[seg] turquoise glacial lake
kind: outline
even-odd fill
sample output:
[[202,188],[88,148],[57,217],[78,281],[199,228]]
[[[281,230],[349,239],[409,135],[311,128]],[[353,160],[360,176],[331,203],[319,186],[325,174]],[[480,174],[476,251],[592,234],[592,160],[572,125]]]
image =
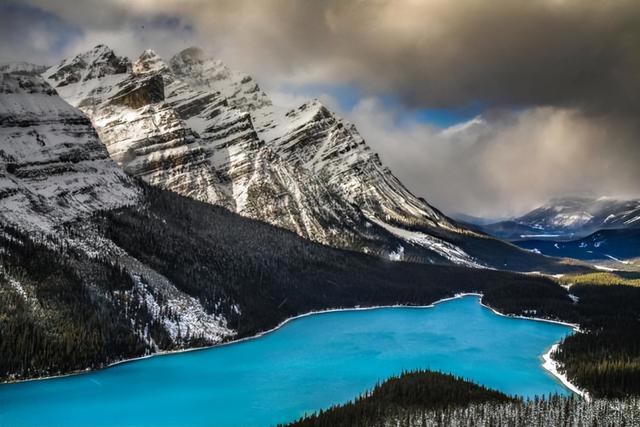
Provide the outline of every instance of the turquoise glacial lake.
[[432,308],[388,308],[323,313],[299,318],[262,337],[214,348],[148,358],[121,364],[100,371],[53,379],[0,385],[0,426],[115,426],[268,426],[296,419],[305,413],[348,401],[388,377],[411,369],[426,368],[452,373],[507,393],[530,397],[550,393],[571,394],[542,367],[541,356],[556,342],[573,331],[562,325],[499,316],[480,305],[478,297],[468,296],[438,304]]

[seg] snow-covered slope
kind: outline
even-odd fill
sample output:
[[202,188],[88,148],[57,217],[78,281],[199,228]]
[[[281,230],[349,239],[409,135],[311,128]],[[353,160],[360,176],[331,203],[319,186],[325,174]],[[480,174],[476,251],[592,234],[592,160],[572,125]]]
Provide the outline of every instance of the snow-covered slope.
[[103,209],[110,209],[133,203],[137,200],[139,194],[131,179],[116,166],[99,140],[89,120],[79,111],[61,99],[51,87],[39,76],[28,71],[39,68],[22,67],[18,72],[0,74],[0,186],[0,219],[23,229],[47,231],[64,222]]
[[534,226],[539,227],[553,226],[559,229],[564,228],[569,229],[624,228],[640,226],[640,200],[621,200],[604,197],[599,199],[581,198],[572,198],[554,199],[547,204],[531,212],[520,218],[524,223],[530,223]]
[[21,61],[16,62],[9,62],[0,64],[0,73],[9,73],[16,74],[33,75],[40,74],[45,71],[49,67],[34,64],[27,62]]

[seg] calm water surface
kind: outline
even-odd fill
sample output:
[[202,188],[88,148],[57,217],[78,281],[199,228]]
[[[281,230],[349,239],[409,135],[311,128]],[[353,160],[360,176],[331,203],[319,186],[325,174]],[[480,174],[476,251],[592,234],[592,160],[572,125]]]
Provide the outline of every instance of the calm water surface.
[[404,370],[427,368],[456,374],[507,393],[531,396],[552,393],[570,394],[566,389],[541,367],[541,356],[554,343],[571,332],[571,328],[561,325],[502,317],[479,305],[477,297],[469,296],[439,304],[434,308],[392,308],[324,313],[298,319],[263,337],[217,348],[151,358],[119,365],[101,371],[57,379],[0,385],[0,426],[226,426],[268,426],[293,420],[305,413],[350,400],[379,381]]

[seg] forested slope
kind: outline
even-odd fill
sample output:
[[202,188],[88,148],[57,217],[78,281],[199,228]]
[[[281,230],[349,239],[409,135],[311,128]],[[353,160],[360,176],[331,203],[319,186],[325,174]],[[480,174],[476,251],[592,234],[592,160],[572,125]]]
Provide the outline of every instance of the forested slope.
[[387,261],[360,253],[335,249],[302,239],[291,232],[236,215],[223,208],[212,206],[147,186],[145,206],[124,208],[106,213],[98,219],[101,232],[129,253],[163,274],[181,289],[198,298],[208,307],[219,299],[229,302],[226,306],[239,308],[227,310],[224,314],[241,336],[271,327],[288,317],[313,310],[334,307],[352,307],[358,305],[407,304],[414,305],[427,304],[457,292],[473,291],[486,292],[502,287],[534,288],[538,297],[570,303],[570,299],[562,288],[545,278],[490,270],[479,270],[460,267]]
[[640,421],[640,398],[600,399],[589,402],[576,397],[549,396],[526,401],[509,397],[496,391],[488,389],[452,376],[427,371],[406,373],[388,380],[351,402],[312,414],[288,425],[292,427],[339,427],[366,426],[399,427],[440,426],[444,427],[493,426],[636,426]]
[[582,332],[570,335],[564,339],[553,357],[564,365],[560,370],[566,372],[569,380],[595,397],[621,397],[640,394],[640,287],[613,283],[606,285],[582,283],[569,287],[574,301],[568,302],[559,297],[563,290],[555,289],[559,296],[555,298],[539,294],[535,288],[517,285],[513,286],[498,286],[485,293],[483,302],[503,312],[531,316],[560,319],[579,324]]
[[390,378],[351,402],[330,408],[317,414],[313,414],[289,425],[299,427],[319,427],[360,426],[364,427],[384,424],[386,420],[407,418],[411,413],[421,413],[425,411],[448,410],[459,407],[464,407],[476,403],[491,402],[495,404],[514,401],[516,400],[502,393],[464,380],[452,375],[429,371],[405,372],[397,377]]

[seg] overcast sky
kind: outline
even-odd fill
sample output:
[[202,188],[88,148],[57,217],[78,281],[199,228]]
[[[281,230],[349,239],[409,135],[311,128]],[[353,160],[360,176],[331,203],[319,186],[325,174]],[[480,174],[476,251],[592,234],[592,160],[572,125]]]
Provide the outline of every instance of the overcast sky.
[[445,211],[499,217],[520,213],[554,197],[572,195],[640,197],[640,3],[636,0],[388,0],[281,1],[277,0],[182,1],[172,0],[25,0],[19,2],[0,0],[0,59],[52,64],[102,42],[133,59],[148,47],[167,57],[190,45],[198,45],[236,69],[250,73],[277,102],[291,106],[315,96],[355,124],[371,146],[411,190]]

